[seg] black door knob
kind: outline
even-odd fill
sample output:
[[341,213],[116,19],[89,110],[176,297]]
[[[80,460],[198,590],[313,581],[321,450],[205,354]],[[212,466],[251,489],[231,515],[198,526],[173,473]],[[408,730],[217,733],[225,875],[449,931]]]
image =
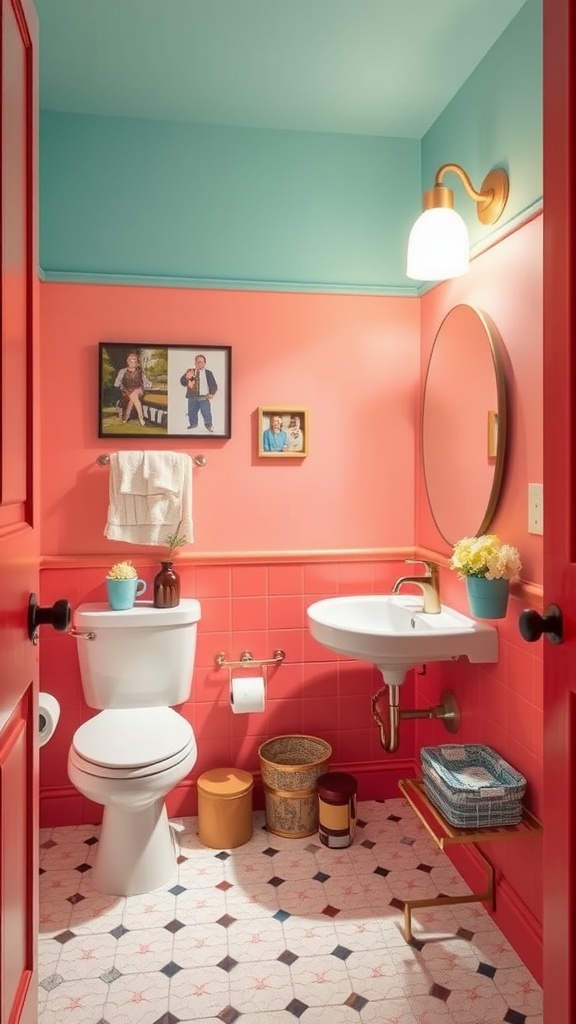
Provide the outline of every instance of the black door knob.
[[52,606],[39,607],[36,595],[32,593],[29,600],[28,615],[28,636],[33,643],[37,643],[38,626],[44,624],[52,625],[56,631],[67,631],[71,618],[71,607],[69,602],[64,599],[56,600]]
[[519,629],[522,636],[527,642],[535,642],[544,634],[552,643],[559,644],[563,639],[563,628],[562,613],[559,607],[555,605],[550,605],[546,609],[543,617],[537,611],[530,609],[524,610],[519,616]]

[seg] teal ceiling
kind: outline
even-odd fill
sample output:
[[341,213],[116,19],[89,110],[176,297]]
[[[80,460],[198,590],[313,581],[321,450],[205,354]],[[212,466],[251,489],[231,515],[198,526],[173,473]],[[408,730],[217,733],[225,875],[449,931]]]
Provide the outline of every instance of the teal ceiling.
[[421,138],[524,4],[523,0],[232,0],[35,0],[40,22],[40,104],[47,110],[236,126]]

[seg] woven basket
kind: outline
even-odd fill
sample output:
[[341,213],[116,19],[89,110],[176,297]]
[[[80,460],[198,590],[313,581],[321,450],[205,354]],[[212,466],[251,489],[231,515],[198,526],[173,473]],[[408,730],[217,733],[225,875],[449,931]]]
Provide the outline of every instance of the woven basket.
[[299,838],[311,835],[318,830],[318,798],[316,788],[316,780],[328,770],[332,749],[329,743],[321,739],[306,735],[283,735],[264,742],[259,749],[260,768],[264,787],[267,829],[277,835],[289,838]]

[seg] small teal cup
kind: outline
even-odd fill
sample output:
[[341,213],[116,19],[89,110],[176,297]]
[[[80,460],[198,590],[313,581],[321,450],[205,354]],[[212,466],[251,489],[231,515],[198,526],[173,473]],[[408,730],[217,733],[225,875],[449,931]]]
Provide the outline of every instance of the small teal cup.
[[146,582],[140,578],[124,579],[111,579],[107,578],[106,582],[108,601],[111,609],[116,610],[130,610],[134,605],[137,597],[145,593],[147,586]]

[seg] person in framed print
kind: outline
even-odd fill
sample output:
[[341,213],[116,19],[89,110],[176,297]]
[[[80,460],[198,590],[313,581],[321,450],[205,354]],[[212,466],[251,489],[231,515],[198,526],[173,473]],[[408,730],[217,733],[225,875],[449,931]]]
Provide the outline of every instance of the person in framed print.
[[264,452],[284,452],[289,450],[289,436],[283,428],[281,415],[272,415],[270,418],[270,427],[263,431],[262,440],[262,447]]
[[211,402],[218,390],[217,383],[213,373],[206,366],[206,357],[202,354],[198,354],[195,358],[193,368],[187,369],[180,379],[180,384],[186,388],[187,409],[189,424],[187,429],[193,429],[197,427],[199,422],[199,415],[201,415],[206,429],[210,432],[214,431],[212,416]]
[[140,359],[137,352],[133,351],[126,356],[126,365],[118,372],[113,386],[120,390],[119,413],[120,421],[127,424],[133,409],[136,411],[140,425],[145,427],[145,423],[141,401],[145,390],[153,386],[146,376],[140,363]]

